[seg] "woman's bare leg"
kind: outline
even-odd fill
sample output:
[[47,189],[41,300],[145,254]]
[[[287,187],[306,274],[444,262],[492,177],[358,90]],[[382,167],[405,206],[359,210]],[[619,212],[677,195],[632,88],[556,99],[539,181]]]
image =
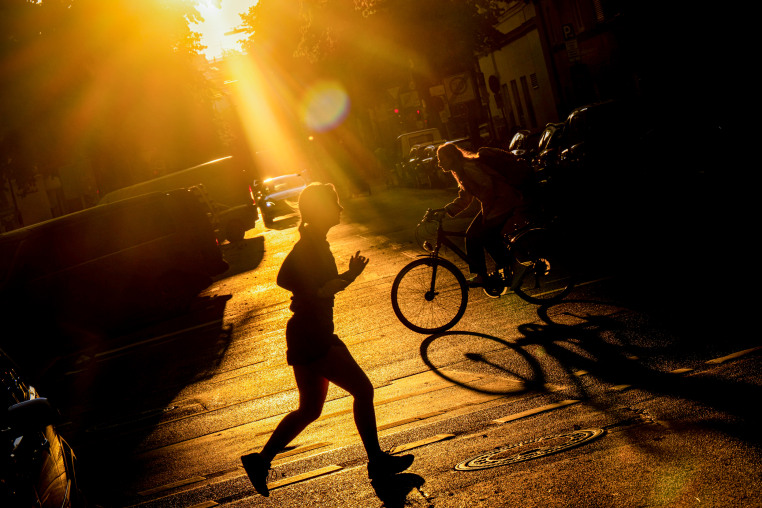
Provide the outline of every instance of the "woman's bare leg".
[[299,407],[285,416],[278,425],[261,452],[262,456],[269,462],[310,424],[320,416],[326,398],[328,387],[328,379],[316,372],[312,365],[293,365],[294,373],[299,394]]
[[333,346],[328,354],[313,364],[315,371],[328,380],[353,395],[353,411],[355,423],[369,458],[373,458],[381,453],[378,437],[375,411],[373,402],[374,398],[374,389],[366,374],[356,362],[346,347],[342,346]]

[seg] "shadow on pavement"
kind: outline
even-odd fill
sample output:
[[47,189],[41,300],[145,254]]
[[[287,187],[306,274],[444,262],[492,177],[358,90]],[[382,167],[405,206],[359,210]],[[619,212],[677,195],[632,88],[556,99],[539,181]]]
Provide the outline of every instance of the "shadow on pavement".
[[[671,397],[697,403],[702,426],[712,427],[751,443],[762,443],[758,430],[759,417],[755,402],[759,399],[760,386],[740,379],[720,379],[706,372],[697,377],[662,371],[648,365],[652,357],[660,364],[685,364],[685,360],[704,362],[715,357],[750,347],[745,341],[732,339],[711,347],[707,341],[676,336],[660,327],[661,321],[642,316],[642,322],[632,323],[632,313],[615,304],[596,302],[568,301],[538,308],[539,322],[521,324],[517,328],[523,337],[511,342],[486,334],[474,332],[445,332],[427,337],[420,346],[422,361],[435,373],[448,381],[478,393],[513,395],[531,392],[545,392],[546,375],[540,361],[553,363],[563,370],[566,389],[556,395],[561,398],[571,397],[584,400],[605,410],[610,409],[598,395],[589,392],[577,372],[585,372],[598,382],[644,390],[661,397]],[[440,366],[451,365],[459,360],[465,371],[491,373],[516,382],[516,389],[484,389],[469,379],[461,380]],[[549,310],[567,305],[571,308],[580,303],[597,304],[597,315],[579,315],[557,310],[552,317]],[[460,346],[461,357],[436,358],[437,341],[449,341]],[[718,341],[720,336],[712,335],[707,339]],[[495,348],[496,343],[505,347],[503,351]],[[484,339],[495,344],[485,346]],[[481,351],[489,351],[488,359]],[[561,323],[568,320],[574,324]]]
[[278,230],[280,231],[292,228],[298,226],[300,219],[298,213],[296,214],[292,214],[275,219],[271,225],[267,226],[269,230],[270,229]]
[[62,413],[64,423],[57,428],[70,441],[78,456],[83,486],[95,503],[105,506],[116,506],[134,478],[142,473],[138,451],[145,447],[146,438],[156,432],[166,432],[161,426],[170,426],[173,421],[204,410],[203,402],[191,399],[177,400],[177,396],[188,385],[213,376],[230,345],[232,329],[222,324],[227,297],[197,298],[187,313],[119,337],[112,337],[92,345],[41,379],[40,387]]
[[[476,392],[495,395],[515,395],[531,391],[542,390],[545,383],[545,374],[536,358],[517,345],[502,339],[483,333],[459,331],[450,331],[429,336],[421,343],[420,352],[422,360],[435,374],[448,381]],[[451,374],[438,367],[439,362],[436,358],[436,351],[437,341],[444,343],[448,341],[452,341],[465,346],[468,350],[463,353],[463,358],[450,358],[441,362],[442,365],[450,365],[455,361],[467,360],[479,368],[488,367],[501,376],[507,378],[507,385],[505,389],[488,389],[470,385],[458,379]],[[497,364],[487,359],[479,352],[470,349],[477,345],[473,342],[468,342],[468,337],[494,342],[517,354],[526,365],[512,368]],[[494,351],[494,343],[490,348]],[[447,349],[448,345],[442,348]]]
[[[537,344],[542,346],[543,353],[553,358],[570,373],[578,369],[586,371],[600,381],[617,385],[624,384],[659,395],[693,401],[704,406],[724,413],[731,418],[721,420],[707,414],[706,425],[718,427],[725,432],[750,442],[762,443],[758,431],[759,415],[754,401],[758,400],[761,391],[758,385],[739,380],[719,379],[706,372],[699,376],[686,376],[654,369],[632,355],[633,346],[626,340],[629,330],[614,318],[597,316],[576,316],[581,322],[574,325],[559,324],[549,316],[547,307],[540,307],[537,312],[545,324],[520,325],[519,329],[526,338],[518,342],[522,345]],[[707,352],[706,343],[699,341],[691,343],[669,336],[661,339],[661,344],[641,346],[643,354],[660,354],[680,360],[696,353],[702,361]],[[604,337],[602,331],[614,332],[614,337]],[[578,352],[567,346],[571,343],[575,345]],[[727,345],[731,350],[734,345]]]
[[401,508],[408,505],[406,502],[408,493],[423,486],[425,482],[423,478],[418,475],[411,473],[402,473],[385,478],[373,479],[371,484],[376,494],[386,508]]
[[215,277],[214,280],[220,280],[226,278],[248,271],[255,269],[262,262],[264,255],[264,237],[260,235],[253,238],[245,239],[241,241],[233,243],[225,243],[220,247],[223,257],[229,265],[228,271]]

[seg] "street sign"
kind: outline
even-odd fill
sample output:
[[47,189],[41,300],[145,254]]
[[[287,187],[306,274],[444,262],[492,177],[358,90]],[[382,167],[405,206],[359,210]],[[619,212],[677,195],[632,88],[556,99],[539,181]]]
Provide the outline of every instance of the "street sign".
[[580,60],[578,44],[574,27],[571,23],[562,25],[563,36],[567,53],[570,63],[574,63]]
[[444,79],[444,85],[448,101],[451,105],[461,103],[472,101],[476,98],[472,82],[467,73],[462,73],[456,75],[450,76]]

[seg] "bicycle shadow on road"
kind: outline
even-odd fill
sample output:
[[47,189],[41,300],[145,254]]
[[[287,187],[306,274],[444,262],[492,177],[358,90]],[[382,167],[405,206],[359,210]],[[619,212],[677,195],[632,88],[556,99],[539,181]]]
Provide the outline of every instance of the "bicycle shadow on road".
[[[664,358],[657,365],[681,364],[688,355],[698,354],[699,358],[706,354],[706,342],[690,344],[677,337],[662,334],[656,342],[638,344],[627,338],[633,331],[633,326],[619,319],[617,314],[601,315],[581,315],[563,312],[551,317],[549,311],[552,306],[543,306],[536,311],[543,323],[529,323],[517,326],[524,337],[516,341],[518,345],[528,347],[532,345],[540,347],[543,353],[560,365],[578,388],[579,393],[571,395],[596,404],[596,397],[586,393],[578,373],[583,372],[601,382],[617,386],[629,386],[657,395],[689,400],[729,416],[725,418],[707,412],[703,418],[707,425],[750,442],[762,442],[757,429],[759,418],[755,404],[761,394],[759,386],[745,381],[722,379],[705,371],[699,376],[659,370],[648,365],[648,355],[660,355]],[[645,328],[637,331],[645,336],[657,335],[662,330]],[[558,322],[572,317],[573,324]]]
[[[739,379],[724,379],[707,372],[697,376],[659,370],[660,365],[683,365],[686,358],[695,355],[702,362],[720,354],[708,352],[707,342],[688,343],[679,336],[673,336],[649,322],[647,317],[639,317],[617,305],[598,302],[566,301],[559,304],[539,307],[536,311],[540,321],[520,324],[516,328],[521,336],[512,341],[479,332],[449,331],[429,336],[421,343],[420,354],[424,363],[441,378],[474,392],[497,395],[515,395],[528,392],[551,393],[558,397],[579,399],[605,410],[610,407],[614,391],[592,393],[583,378],[593,379],[599,384],[643,390],[658,396],[673,397],[694,402],[707,408],[702,424],[753,443],[762,442],[756,427],[759,421],[755,402],[760,398],[759,385]],[[485,388],[477,385],[479,379],[454,377],[453,372],[465,371],[499,376],[513,381],[505,389]],[[551,392],[544,366],[551,366],[561,369],[562,381],[556,375],[553,382],[564,387]],[[586,306],[591,303],[595,313],[565,312],[563,306]],[[461,349],[451,350],[457,342]]]
[[[435,374],[452,383],[476,392],[491,395],[515,395],[532,391],[544,391],[546,379],[540,364],[535,357],[516,344],[494,336],[478,332],[458,331],[448,331],[429,336],[421,343],[420,354],[423,361]],[[454,374],[461,369],[468,372],[475,371],[505,380],[504,386],[480,386],[466,378],[461,379]],[[514,351],[521,362],[502,365],[488,358],[485,353],[507,348]],[[439,350],[447,351],[447,357],[442,357]],[[464,337],[470,337],[475,340],[464,340]],[[453,345],[457,346],[453,353]]]

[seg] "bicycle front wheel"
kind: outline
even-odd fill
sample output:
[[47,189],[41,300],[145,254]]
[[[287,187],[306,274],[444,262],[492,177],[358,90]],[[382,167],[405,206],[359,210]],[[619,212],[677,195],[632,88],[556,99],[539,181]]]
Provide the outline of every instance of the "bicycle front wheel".
[[468,285],[461,271],[450,261],[439,258],[421,258],[410,263],[401,270],[393,282],[391,291],[392,307],[399,320],[408,328],[419,333],[435,333],[444,331],[455,325],[462,317],[466,309],[468,297]]
[[561,242],[556,240],[549,230],[542,228],[533,228],[521,234],[513,240],[511,247],[514,254],[515,263],[513,268],[514,276],[518,282],[511,285],[517,295],[528,302],[541,305],[558,302],[570,293],[574,287],[574,279],[567,260],[563,253],[564,247]]

